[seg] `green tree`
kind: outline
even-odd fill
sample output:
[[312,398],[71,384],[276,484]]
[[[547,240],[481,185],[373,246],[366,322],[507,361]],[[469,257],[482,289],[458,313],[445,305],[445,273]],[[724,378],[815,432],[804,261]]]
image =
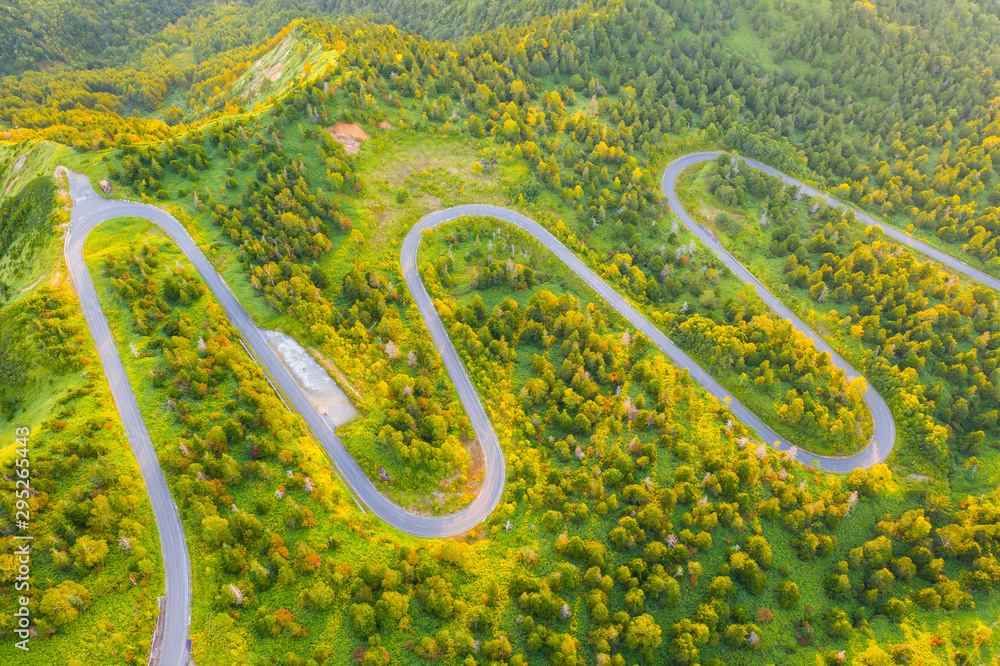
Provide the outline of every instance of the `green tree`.
[[70,551],[74,559],[74,565],[81,570],[88,570],[102,563],[108,553],[109,548],[107,543],[104,539],[96,538],[86,535],[82,535]]
[[625,637],[627,646],[633,650],[640,649],[646,657],[648,661],[652,661],[652,650],[660,646],[662,642],[662,629],[651,615],[645,613],[637,617],[632,618],[629,622]]
[[778,603],[781,608],[788,609],[794,608],[799,602],[801,595],[798,585],[794,582],[790,581],[786,581],[777,586],[776,593]]
[[377,629],[376,618],[374,610],[370,604],[364,603],[354,603],[350,608],[349,615],[353,632],[359,639],[366,639],[374,634]]
[[51,622],[53,626],[61,627],[75,620],[81,612],[85,611],[91,598],[89,591],[83,586],[73,581],[66,580],[54,587],[49,589],[43,594],[39,607],[39,612]]
[[313,609],[325,609],[335,598],[335,594],[332,588],[326,582],[321,580],[303,592],[303,604],[306,608]]
[[217,548],[224,543],[231,543],[233,539],[229,526],[229,521],[218,516],[207,516],[202,521],[202,537],[207,545],[213,548]]
[[409,596],[393,591],[388,591],[383,593],[380,599],[376,602],[375,607],[376,620],[379,627],[384,629],[389,628],[406,628],[409,624]]

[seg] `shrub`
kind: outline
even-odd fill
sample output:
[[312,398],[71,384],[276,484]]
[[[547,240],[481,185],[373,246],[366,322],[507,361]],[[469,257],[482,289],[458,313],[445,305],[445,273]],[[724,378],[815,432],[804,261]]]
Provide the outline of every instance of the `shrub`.
[[550,532],[554,532],[558,530],[563,520],[563,516],[561,512],[553,510],[545,512],[541,520],[543,528]]
[[354,603],[350,609],[349,614],[353,632],[359,639],[366,639],[375,633],[376,629],[376,620],[374,611],[371,605],[364,603]]
[[845,611],[835,607],[826,614],[827,626],[827,633],[834,638],[843,638],[849,635],[853,628],[849,618]]
[[776,590],[776,595],[779,606],[784,609],[789,609],[793,608],[798,604],[801,597],[800,591],[796,583],[791,581],[785,581],[778,586]]

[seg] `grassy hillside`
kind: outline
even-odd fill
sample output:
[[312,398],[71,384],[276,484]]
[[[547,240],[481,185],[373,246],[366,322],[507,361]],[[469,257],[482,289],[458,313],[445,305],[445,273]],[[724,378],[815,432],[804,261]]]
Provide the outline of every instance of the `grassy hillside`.
[[[54,175],[58,147],[51,144],[0,146],[0,178],[5,196],[0,197],[0,285],[3,289],[0,311],[0,400],[4,436],[0,456],[4,529],[0,558],[0,605],[13,611],[22,595],[27,595],[33,628],[28,654],[15,647],[14,616],[5,612],[0,632],[4,636],[0,657],[30,664],[144,663],[157,613],[156,597],[163,593],[162,559],[149,502],[62,260],[62,227],[69,220],[68,201]],[[15,534],[30,534],[33,543],[28,590],[18,589]],[[26,502],[29,527],[23,531],[16,523],[19,501]],[[29,431],[26,457],[19,455],[14,433]],[[28,460],[29,488],[18,484],[17,470]],[[27,498],[15,494],[27,490]]]
[[[151,508],[80,311],[71,290],[63,282],[55,286],[42,286],[3,310],[4,416],[4,442],[0,454],[5,537],[0,550],[0,604],[13,611],[22,595],[27,595],[33,631],[27,655],[15,647],[15,619],[6,612],[0,631],[4,637],[0,657],[29,664],[141,663],[146,660],[157,611],[156,597],[163,592],[162,559]],[[13,533],[33,537],[28,590],[16,588],[18,570]],[[19,470],[23,459],[28,459],[27,509],[19,506]],[[30,432],[27,457],[20,456],[13,434],[23,428]],[[26,510],[29,516],[27,530],[13,522]],[[20,368],[20,377],[11,376]]]

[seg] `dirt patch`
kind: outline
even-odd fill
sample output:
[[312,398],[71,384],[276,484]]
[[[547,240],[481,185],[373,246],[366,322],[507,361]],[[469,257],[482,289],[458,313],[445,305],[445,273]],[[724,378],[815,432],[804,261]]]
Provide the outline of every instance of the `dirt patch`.
[[283,61],[286,56],[291,43],[292,37],[288,36],[276,49],[273,56],[278,60],[274,64],[268,67],[264,67],[264,60],[269,57],[266,55],[257,61],[251,68],[252,77],[249,83],[244,87],[243,96],[246,97],[260,93],[263,83],[265,79],[273,83],[279,79],[283,73]]
[[482,477],[485,471],[485,461],[482,447],[478,439],[468,439],[462,438],[462,442],[470,457],[470,464],[469,477],[475,479],[479,479],[479,485],[481,485]]
[[431,494],[435,501],[435,508],[439,510],[443,508],[449,497],[449,495],[443,492],[439,491],[432,491]]
[[337,123],[335,126],[326,128],[333,138],[333,139],[342,144],[345,150],[349,154],[354,154],[358,153],[362,142],[371,137],[361,127],[356,124],[350,123]]
[[337,123],[333,128],[329,128],[333,133],[346,136],[353,139],[361,141],[370,138],[370,137],[359,125],[351,123]]
[[56,270],[48,286],[54,286],[58,285],[61,279],[61,272],[58,270]]
[[485,474],[485,461],[481,445],[478,439],[467,439],[463,437],[460,441],[470,457],[470,463],[468,471],[465,475],[466,481],[463,485],[452,488],[453,484],[463,475],[460,471],[456,471],[452,475],[441,480],[440,485],[441,489],[430,492],[435,501],[435,506],[438,511],[443,508],[449,499],[461,497],[464,493],[473,496],[478,495],[482,487]]
[[392,129],[393,127],[389,121],[385,120],[379,122],[376,126],[381,129]]
[[69,200],[70,196],[67,186],[68,180],[68,173],[65,166],[59,165],[54,169],[53,176],[57,184],[60,199],[64,199]]
[[18,182],[19,176],[13,175],[18,173],[26,162],[27,155],[21,155],[15,161],[11,170],[13,176],[7,185],[4,194],[5,197],[10,191],[16,182]]

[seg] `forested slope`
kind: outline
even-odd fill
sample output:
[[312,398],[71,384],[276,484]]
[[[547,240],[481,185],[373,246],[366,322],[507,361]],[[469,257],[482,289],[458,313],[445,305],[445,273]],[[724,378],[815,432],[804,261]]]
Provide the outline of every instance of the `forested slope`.
[[[517,0],[501,2],[490,2],[486,0],[418,0],[414,2],[399,0],[363,0],[359,3],[348,0],[308,0],[308,6],[333,14],[355,15],[371,19],[379,23],[388,22],[409,32],[416,33],[429,38],[458,41],[498,28],[528,24],[536,18],[576,7],[583,3],[578,0]],[[605,4],[599,0],[596,5]]]
[[182,16],[199,4],[193,0],[168,0],[149,2],[138,0],[118,0],[111,2],[99,0],[67,1],[13,0],[0,7],[0,51],[5,55],[0,64],[0,74],[15,74],[34,66],[49,67],[61,64],[80,65],[91,63],[95,60],[120,58],[132,44],[160,31],[166,24]]

